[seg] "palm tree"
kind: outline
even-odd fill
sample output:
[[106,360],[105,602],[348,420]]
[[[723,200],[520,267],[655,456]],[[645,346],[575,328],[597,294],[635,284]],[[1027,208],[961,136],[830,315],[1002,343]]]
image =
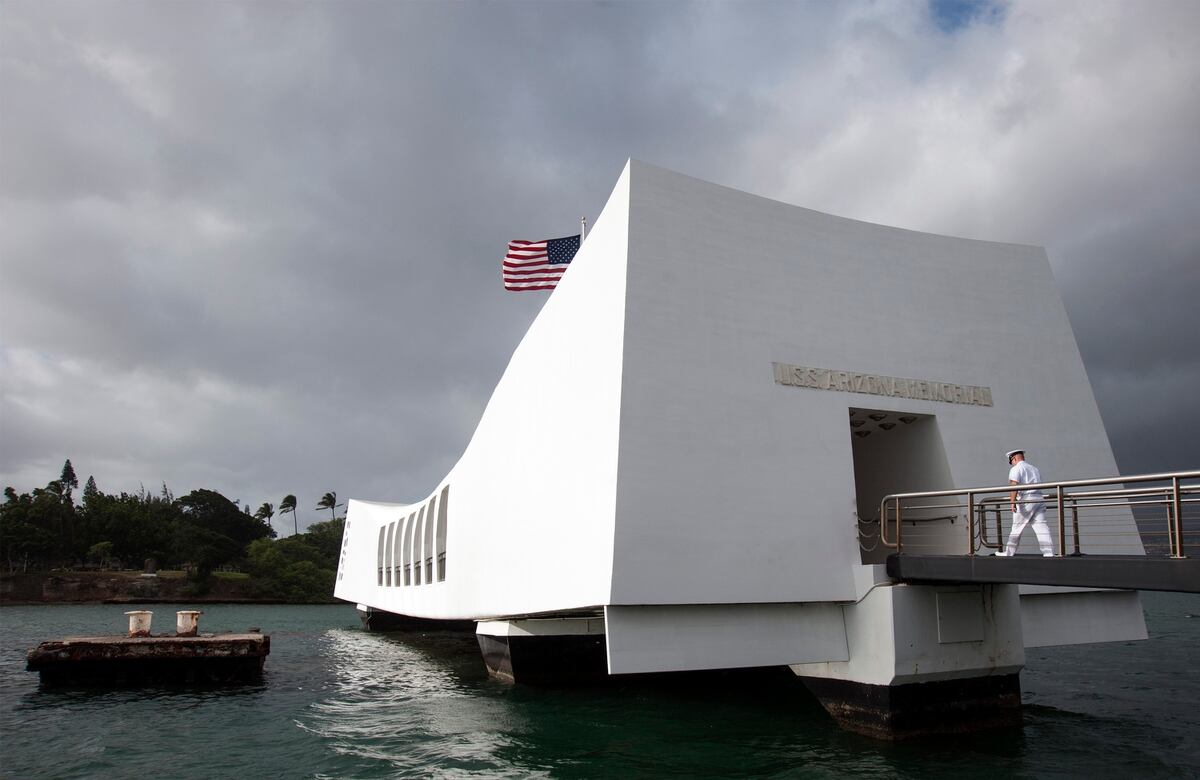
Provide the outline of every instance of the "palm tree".
[[298,536],[298,523],[296,514],[297,502],[296,497],[291,494],[287,494],[281,501],[279,505],[279,513],[282,515],[290,511],[293,515],[295,532]]
[[269,502],[264,502],[255,513],[254,517],[261,521],[266,520],[273,531],[273,525],[271,521],[275,513],[274,505]]
[[331,511],[331,515],[334,520],[336,520],[336,515],[335,508],[342,505],[336,502],[336,492],[326,492],[316,507],[317,510],[328,509]]

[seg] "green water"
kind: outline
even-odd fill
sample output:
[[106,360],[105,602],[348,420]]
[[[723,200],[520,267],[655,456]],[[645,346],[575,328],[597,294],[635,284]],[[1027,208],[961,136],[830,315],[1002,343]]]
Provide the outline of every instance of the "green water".
[[[1032,650],[1022,677],[1025,722],[1020,730],[889,745],[840,731],[802,688],[790,681],[696,680],[595,689],[549,690],[509,686],[488,679],[470,635],[440,634],[409,636],[364,633],[352,607],[205,606],[203,631],[260,627],[273,638],[263,684],[235,689],[200,691],[157,690],[94,692],[39,690],[37,675],[24,672],[24,652],[44,638],[121,631],[127,606],[6,607],[0,610],[0,774],[5,778],[113,778],[157,776],[183,778],[599,777],[954,778],[969,777],[1195,777],[1200,775],[1200,596],[1149,593],[1143,595],[1151,641]],[[155,630],[173,627],[174,607],[157,605]]]

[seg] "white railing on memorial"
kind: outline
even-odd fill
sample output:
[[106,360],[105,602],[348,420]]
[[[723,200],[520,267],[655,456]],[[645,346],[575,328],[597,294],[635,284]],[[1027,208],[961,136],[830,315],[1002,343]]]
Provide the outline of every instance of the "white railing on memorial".
[[[1055,556],[1110,554],[1128,554],[1143,550],[1150,557],[1184,558],[1186,549],[1200,542],[1200,470],[1020,485],[1020,490],[1042,490],[1047,522],[1055,541]],[[895,551],[974,555],[983,550],[998,550],[1006,544],[1005,519],[1009,516],[1011,484],[992,487],[890,494],[881,501],[879,519],[859,522],[860,545],[868,552],[879,546]]]

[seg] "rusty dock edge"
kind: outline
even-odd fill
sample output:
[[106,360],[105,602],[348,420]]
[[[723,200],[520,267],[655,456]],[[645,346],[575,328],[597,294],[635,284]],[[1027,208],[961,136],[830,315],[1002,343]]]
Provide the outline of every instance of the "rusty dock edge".
[[270,636],[258,633],[190,636],[104,637],[74,637],[44,642],[27,654],[27,671],[39,672],[42,685],[78,685],[112,687],[182,684],[197,685],[217,685],[253,682],[261,679],[266,658],[270,651]]

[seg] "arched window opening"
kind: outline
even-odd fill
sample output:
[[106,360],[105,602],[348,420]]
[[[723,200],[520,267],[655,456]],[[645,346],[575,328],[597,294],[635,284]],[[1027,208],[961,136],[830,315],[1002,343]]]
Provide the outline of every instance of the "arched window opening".
[[396,522],[388,523],[384,550],[385,558],[383,562],[384,574],[384,584],[389,587],[393,585],[393,562],[394,546],[393,542]]
[[411,556],[413,563],[413,586],[422,585],[422,550],[423,532],[426,520],[425,513],[425,507],[422,507],[417,517],[416,528],[413,535]]
[[403,568],[402,564],[403,546],[402,542],[404,533],[405,523],[406,518],[402,517],[397,522],[397,527],[394,539],[392,556],[394,573],[393,582],[394,586],[400,586],[402,583],[402,572]]
[[449,485],[443,487],[438,505],[438,518],[436,536],[437,581],[444,581],[446,577],[446,550],[448,507],[448,497]]
[[404,578],[403,584],[407,586],[412,584],[411,558],[413,527],[414,529],[416,513],[414,512],[409,517],[405,528],[403,552]]
[[433,567],[434,557],[434,549],[433,545],[435,522],[435,512],[436,498],[430,500],[427,509],[427,521],[424,528],[423,543],[423,553],[425,565],[424,580],[425,584],[432,584],[434,575]]
[[381,586],[383,584],[384,576],[383,568],[384,564],[384,546],[386,530],[385,526],[380,526],[378,538],[377,559],[378,575],[377,584]]

